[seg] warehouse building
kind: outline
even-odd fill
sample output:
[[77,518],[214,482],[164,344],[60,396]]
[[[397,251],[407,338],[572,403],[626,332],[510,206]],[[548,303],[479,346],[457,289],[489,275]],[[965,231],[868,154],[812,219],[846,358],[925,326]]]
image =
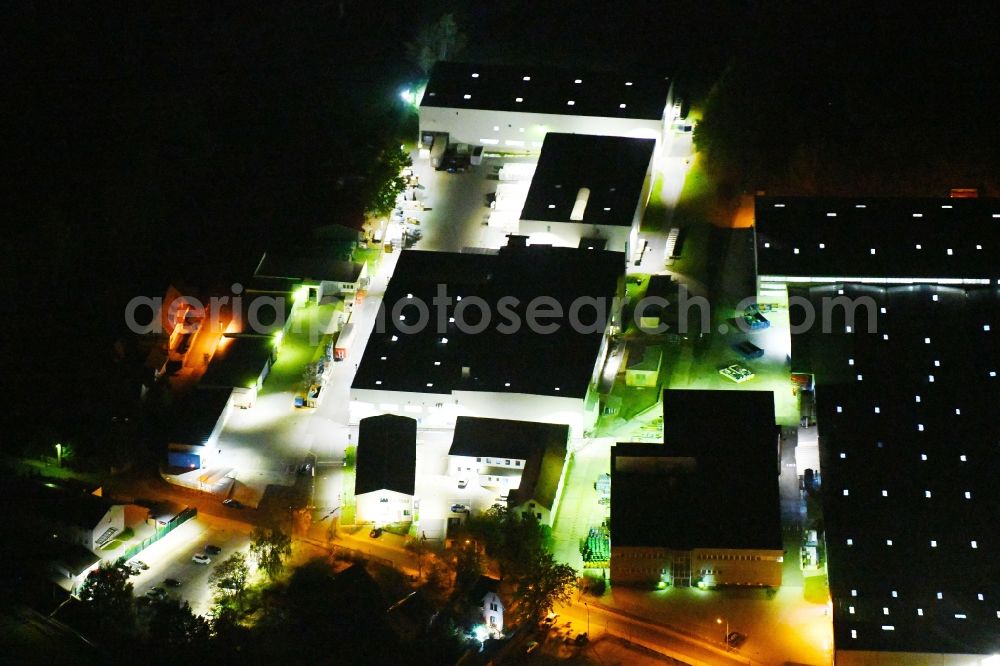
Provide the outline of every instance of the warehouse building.
[[[624,261],[621,253],[540,246],[504,247],[495,255],[410,251],[402,252],[382,303],[382,319],[369,338],[351,389],[351,421],[382,412],[411,415],[423,424],[452,428],[458,415],[503,418],[516,413],[521,420],[565,424],[578,436],[595,422],[597,413],[596,377],[606,355],[608,334],[621,325],[617,298],[623,293]],[[534,308],[544,302],[563,313],[541,323]],[[452,302],[439,308],[433,304],[442,288]],[[422,325],[419,303],[429,308]]]
[[637,246],[639,227],[649,196],[655,140],[548,132],[520,216],[518,233],[529,237],[529,242],[569,247],[593,246],[624,253],[628,258]]
[[669,390],[664,392],[664,444],[618,444],[611,449],[611,579],[613,583],[645,586],[707,587],[736,586],[779,587],[782,579],[783,547],[780,521],[778,431],[775,424],[773,394],[765,391],[725,391]]
[[587,134],[653,139],[659,143],[679,109],[674,105],[672,83],[669,78],[656,75],[562,70],[554,68],[438,62],[420,101],[420,134],[448,133],[450,142],[490,147],[496,150],[538,152],[548,132]]

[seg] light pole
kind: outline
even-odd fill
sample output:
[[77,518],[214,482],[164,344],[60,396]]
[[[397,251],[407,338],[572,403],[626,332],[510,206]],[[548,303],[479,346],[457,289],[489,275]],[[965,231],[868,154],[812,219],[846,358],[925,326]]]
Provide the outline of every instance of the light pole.
[[729,648],[728,638],[729,634],[729,630],[728,619],[723,620],[723,618],[717,618],[716,620],[717,624],[721,624],[725,623],[725,627],[724,642],[727,652]]
[[587,617],[587,635],[589,639],[590,628],[590,624],[589,605],[586,601],[584,604],[586,609]]
[[61,467],[62,451],[62,447],[61,443],[56,443],[55,446],[57,454],[57,461],[58,467],[62,468]]

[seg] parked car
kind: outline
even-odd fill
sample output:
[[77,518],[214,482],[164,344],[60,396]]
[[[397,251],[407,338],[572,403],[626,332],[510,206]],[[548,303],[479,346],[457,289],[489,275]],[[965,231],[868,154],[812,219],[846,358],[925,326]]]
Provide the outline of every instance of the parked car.
[[179,580],[171,578],[164,579],[164,584],[171,587],[178,587],[182,584]]
[[548,613],[546,617],[542,620],[541,624],[544,626],[551,626],[555,623],[559,616],[555,611]]
[[214,555],[218,555],[223,550],[219,547],[214,545],[206,545],[204,549],[207,554]]
[[726,641],[729,646],[734,647],[738,647],[744,643],[747,638],[745,634],[735,631],[728,633]]
[[144,562],[140,560],[134,560],[131,562],[131,566],[140,570],[145,571],[149,569],[149,565]]
[[462,489],[466,488],[468,484],[468,480],[466,479],[460,479],[458,482],[458,489]]
[[460,513],[469,511],[469,506],[462,504],[453,504],[451,507],[451,511],[455,513]]
[[228,498],[223,500],[222,504],[228,507],[237,509],[242,508],[243,505],[238,501],[232,498]]
[[191,558],[194,563],[206,565],[211,563],[211,558],[203,553],[196,553]]
[[525,653],[529,654],[533,652],[538,649],[539,645],[539,641],[532,640],[526,644]]
[[146,596],[152,599],[162,599],[166,597],[166,590],[162,587],[154,587],[146,591]]
[[383,532],[383,528],[376,527],[371,530],[369,534],[369,538],[379,538]]

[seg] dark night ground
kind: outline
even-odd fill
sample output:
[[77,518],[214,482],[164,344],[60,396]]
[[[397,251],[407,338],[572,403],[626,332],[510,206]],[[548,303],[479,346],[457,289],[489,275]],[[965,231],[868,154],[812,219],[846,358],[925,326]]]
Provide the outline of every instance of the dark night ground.
[[[788,170],[812,159],[828,164],[819,187],[838,194],[871,187],[940,195],[960,173],[961,185],[985,184],[997,165],[997,125],[989,119],[988,93],[996,81],[990,56],[995,23],[980,11],[887,12],[859,2],[855,11],[839,3],[716,2],[613,2],[601,13],[583,9],[595,3],[378,3],[378,12],[368,2],[238,3],[238,9],[216,9],[213,3],[159,3],[129,14],[114,13],[102,4],[45,6],[25,1],[4,6],[7,85],[5,211],[8,233],[3,275],[9,299],[3,379],[11,394],[4,402],[6,448],[71,436],[82,442],[103,437],[110,415],[124,411],[119,395],[132,393],[136,376],[112,360],[124,302],[135,294],[159,294],[172,277],[225,283],[246,276],[268,243],[322,223],[359,221],[359,195],[352,186],[338,188],[338,177],[365,174],[376,146],[413,134],[414,121],[404,124],[396,92],[418,75],[401,45],[452,5],[469,42],[461,58],[605,67],[653,66],[677,72],[682,97],[700,99],[731,60],[735,74],[718,112],[716,130],[729,143],[734,187],[798,185]],[[865,174],[894,173],[894,183]]]

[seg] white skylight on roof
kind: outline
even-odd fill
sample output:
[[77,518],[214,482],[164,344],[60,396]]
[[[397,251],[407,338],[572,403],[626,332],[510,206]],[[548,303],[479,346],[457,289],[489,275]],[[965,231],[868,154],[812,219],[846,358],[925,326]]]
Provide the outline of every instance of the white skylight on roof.
[[948,248],[947,251],[947,255],[951,256],[952,254],[953,256],[953,250],[952,248]]
[[982,329],[986,332],[988,332],[992,329],[991,328],[989,324],[985,324]]
[[981,601],[985,600],[984,599],[984,597],[983,593],[978,593],[977,595],[977,599]]
[[855,614],[855,607],[853,606],[849,606],[848,609],[850,614]]
[[529,76],[523,76],[522,80],[525,81],[530,81],[531,79],[531,77]]
[[764,245],[765,248],[769,248],[770,247],[770,243],[769,242],[765,242]]
[[937,547],[937,541],[935,540],[931,540],[930,543],[930,547],[935,548]]
[[627,86],[631,86],[634,84],[630,81],[628,81],[624,84]]
[[926,454],[922,453],[921,455],[921,459],[922,461],[926,461],[928,458]]
[[965,491],[964,496],[967,499],[971,499],[971,492],[969,491]]
[[575,101],[573,100],[568,100],[567,103],[568,106],[571,106],[575,105]]
[[996,377],[996,371],[990,371],[989,374],[990,377]]
[[523,97],[516,97],[515,100],[516,103],[520,103],[523,102]]
[[845,459],[847,456],[848,455],[844,452],[840,452],[840,457],[841,459]]
[[852,639],[856,639],[857,637],[857,630],[853,629],[851,629],[851,637]]
[[478,78],[479,76],[479,74],[477,73],[473,73],[471,74],[472,78]]
[[882,314],[886,314],[887,313],[887,309],[885,307],[881,307],[880,309],[880,313]]
[[441,364],[441,362],[439,361],[434,361],[434,366],[440,366]]
[[855,207],[856,208],[864,209],[867,206],[864,204],[856,204]]
[[627,105],[624,103],[620,103],[619,106],[620,109],[625,109]]
[[916,244],[915,247],[915,249],[920,250],[922,249],[922,245],[920,244]]
[[510,387],[511,385],[511,383],[509,382],[505,382],[504,386],[506,387]]
[[553,209],[557,206],[554,204],[549,204],[548,207],[549,209]]
[[921,401],[921,397],[920,395],[916,395],[915,397],[915,401],[916,403],[920,403]]
[[[863,381],[863,375],[861,374],[857,374],[856,379],[857,377],[857,381]],[[878,410],[878,409],[876,406],[876,414]]]
[[976,247],[977,250],[982,250],[982,246],[981,244],[977,244]]
[[934,366],[936,367],[940,367],[940,360],[935,360],[934,362]]
[[966,619],[966,614],[955,613],[954,616],[957,619]]
[[844,490],[843,488],[843,496],[849,496],[849,490],[845,488]]
[[876,249],[874,248],[870,248],[870,253],[871,255],[875,255],[876,253]]
[[398,336],[396,335],[392,335],[391,337],[391,341],[393,342],[398,341]]
[[581,84],[582,82],[582,80],[580,79],[575,79],[574,82],[576,84]]
[[931,498],[932,496],[932,495],[931,491],[927,490],[925,490],[925,498]]
[[429,382],[425,385],[428,387],[432,387],[433,385],[433,383]]
[[891,596],[894,598],[898,598],[898,593],[896,590],[892,590],[891,592]]
[[386,359],[387,361],[387,357],[385,356],[381,356],[380,359],[381,360],[385,361]]
[[800,251],[799,248],[794,248],[793,252],[797,255]]
[[605,211],[609,211],[612,209],[609,207],[604,207],[603,210]]
[[975,540],[970,541],[970,543],[971,549],[976,549],[978,548],[977,541]]
[[892,625],[882,625],[881,628],[884,631],[892,631],[896,628]]
[[888,497],[888,491],[884,489],[881,492],[882,496],[884,497]]
[[943,593],[941,592],[937,592],[936,594],[936,598],[939,600],[943,599]]
[[843,411],[843,407],[839,405],[836,408],[837,413],[842,413]]
[[836,217],[838,213],[834,212],[829,212],[825,214],[828,217]]
[[883,334],[883,340],[887,341],[889,338],[888,334]]
[[775,203],[774,206],[776,208],[784,208],[786,204],[782,203]]
[[890,611],[888,607],[883,607],[883,614],[885,615],[889,615],[890,613]]
[[944,204],[940,207],[943,209],[950,209],[954,207],[952,205]]
[[917,615],[919,616],[923,616],[923,612],[922,608],[917,608]]
[[851,592],[851,596],[853,597],[857,597],[857,591],[856,589],[852,589]]
[[940,299],[939,298],[937,294],[933,294],[932,297],[932,301],[936,302]]
[[924,214],[920,213],[913,213],[913,217],[916,218],[922,218]]
[[463,95],[463,98],[467,100],[470,99],[471,99],[471,94],[467,94],[469,93]]
[[918,431],[923,432],[924,430],[924,425],[919,423],[917,427]]
[[376,380],[375,383],[377,385],[381,385],[382,383],[382,381],[380,380]]
[[853,358],[849,358],[848,360],[848,364],[849,366],[853,366],[855,363],[854,359]]
[[443,344],[447,344],[448,342],[448,338],[446,337],[442,337],[440,341]]
[[560,391],[560,387],[555,387],[554,390],[556,391]]
[[961,454],[959,457],[960,461],[965,462],[967,461],[967,458],[965,454]]
[[819,249],[825,249],[825,243],[819,243],[818,245]]

